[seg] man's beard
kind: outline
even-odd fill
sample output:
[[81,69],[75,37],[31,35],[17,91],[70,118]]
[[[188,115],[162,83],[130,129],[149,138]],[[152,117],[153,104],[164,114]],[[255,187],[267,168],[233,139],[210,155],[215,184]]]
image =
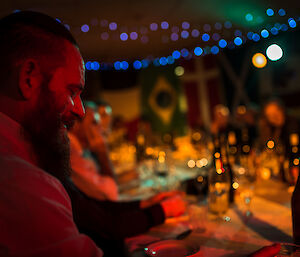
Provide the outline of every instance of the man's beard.
[[34,111],[28,115],[23,125],[25,131],[25,135],[32,145],[40,167],[63,182],[70,174],[71,169],[70,164],[70,151],[69,140],[66,134],[62,129],[62,120],[58,110],[55,109],[56,100],[52,92],[48,88],[48,83],[44,83],[41,88],[38,104]]

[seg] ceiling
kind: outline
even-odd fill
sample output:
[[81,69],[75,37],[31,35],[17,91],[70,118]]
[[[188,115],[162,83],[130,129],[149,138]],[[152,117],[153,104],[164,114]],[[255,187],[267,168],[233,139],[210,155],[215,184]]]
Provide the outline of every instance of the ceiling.
[[[235,29],[240,29],[245,36],[248,31],[260,31],[263,27],[277,22],[286,23],[288,18],[300,15],[300,1],[285,0],[284,2],[280,0],[240,1],[228,0],[147,0],[67,0],[1,0],[0,16],[6,15],[17,9],[41,11],[59,19],[64,23],[69,25],[71,31],[77,40],[85,59],[93,59],[107,62],[118,60],[142,59],[148,56],[167,56],[175,49],[192,48],[197,45],[201,46],[217,44],[212,38],[207,42],[201,41],[201,36],[204,32],[203,25],[208,24],[212,27],[208,34],[218,33],[222,39],[233,40]],[[188,21],[190,25],[188,39],[180,38],[180,34],[183,30],[182,25],[183,21]],[[129,35],[132,31],[137,32],[138,39],[134,40],[129,39],[125,41],[120,40],[120,35],[123,31]],[[265,10],[270,7],[276,11],[273,17],[266,16]],[[112,22],[116,22],[118,28],[112,32],[107,25]],[[160,27],[155,31],[151,31],[149,25],[156,22]],[[162,21],[168,21],[169,29],[161,29],[160,25]],[[281,7],[288,13],[282,17],[276,13]],[[170,37],[174,30],[179,36],[178,40],[172,41]],[[89,31],[85,33],[80,30],[83,24],[89,25]],[[199,30],[200,36],[195,37],[191,36],[193,28]],[[231,29],[224,28],[224,22],[229,21],[233,24]],[[253,20],[249,22],[245,18],[246,13],[251,13]],[[216,22],[220,22],[223,27],[218,29],[214,27]]]

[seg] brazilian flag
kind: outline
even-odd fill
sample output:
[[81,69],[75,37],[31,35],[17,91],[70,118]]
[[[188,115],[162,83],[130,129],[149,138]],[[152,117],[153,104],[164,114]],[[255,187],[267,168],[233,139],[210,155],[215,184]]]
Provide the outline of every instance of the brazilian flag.
[[181,136],[185,134],[186,130],[186,103],[180,82],[174,71],[174,65],[166,67],[151,67],[142,71],[140,74],[141,96],[141,115],[151,123],[153,131],[163,134],[166,133],[170,133],[176,136]]

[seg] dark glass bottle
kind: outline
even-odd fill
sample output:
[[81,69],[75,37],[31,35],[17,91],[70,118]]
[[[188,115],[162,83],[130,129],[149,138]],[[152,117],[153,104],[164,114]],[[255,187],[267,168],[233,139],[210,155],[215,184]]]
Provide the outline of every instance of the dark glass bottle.
[[298,134],[294,133],[290,135],[289,142],[290,144],[288,152],[289,164],[289,180],[290,184],[294,185],[296,184],[299,172],[299,139]]
[[228,172],[224,169],[221,155],[219,139],[215,138],[214,142],[215,148],[213,158],[213,163],[211,168],[209,172],[209,181],[208,179],[209,184],[208,191],[209,189],[208,199],[208,203],[209,211],[216,214],[220,214],[226,212],[228,208],[229,204],[229,200],[230,180]]
[[137,162],[139,162],[143,160],[144,160],[145,156],[145,151],[146,147],[145,136],[143,133],[138,133],[136,139],[136,158]]
[[291,204],[292,208],[292,213],[293,229],[293,233],[294,243],[299,245],[300,243],[300,182],[299,175],[298,177],[295,189],[292,196],[292,200]]
[[238,147],[237,143],[236,134],[234,131],[230,131],[228,134],[227,138],[228,148],[228,160],[231,165],[239,164]]
[[231,165],[229,162],[228,153],[227,148],[228,150],[226,138],[225,134],[222,134],[220,137],[220,151],[223,164],[223,167],[228,174],[229,176],[230,181],[229,198],[229,203],[233,203],[234,201],[234,190],[233,186],[234,180],[234,175],[232,170]]

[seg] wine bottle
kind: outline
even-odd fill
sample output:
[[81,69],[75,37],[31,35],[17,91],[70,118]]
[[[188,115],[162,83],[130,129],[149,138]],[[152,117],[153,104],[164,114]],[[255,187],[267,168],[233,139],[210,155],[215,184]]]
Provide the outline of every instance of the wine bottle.
[[300,218],[299,220],[300,214],[300,183],[299,174],[298,177],[294,192],[293,192],[291,204],[292,210],[293,231],[293,233],[294,243],[299,245],[300,243]]
[[229,206],[229,198],[230,182],[230,178],[228,172],[224,169],[220,149],[220,144],[217,138],[214,140],[215,144],[215,149],[213,157],[213,164],[209,172],[209,190],[208,201],[209,211],[216,214],[221,214],[226,212]]
[[298,134],[294,133],[292,133],[289,138],[290,143],[289,156],[289,175],[290,179],[289,180],[292,185],[294,185],[296,184],[299,172],[299,138]]
[[228,153],[227,148],[228,150],[225,134],[222,134],[220,137],[220,151],[223,164],[223,167],[228,174],[229,176],[230,181],[229,198],[229,203],[233,203],[234,201],[234,190],[233,186],[234,180],[234,175],[230,164],[228,158]]

